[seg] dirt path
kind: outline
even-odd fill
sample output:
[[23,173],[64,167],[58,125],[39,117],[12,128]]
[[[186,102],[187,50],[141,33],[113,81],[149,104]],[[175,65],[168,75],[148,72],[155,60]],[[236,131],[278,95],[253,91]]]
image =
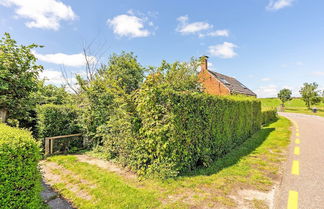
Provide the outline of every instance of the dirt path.
[[289,150],[289,156],[285,166],[284,175],[278,192],[276,196],[276,200],[275,204],[277,209],[324,209],[324,117],[314,116],[292,113],[281,113],[279,114],[290,119],[293,123],[291,143]]

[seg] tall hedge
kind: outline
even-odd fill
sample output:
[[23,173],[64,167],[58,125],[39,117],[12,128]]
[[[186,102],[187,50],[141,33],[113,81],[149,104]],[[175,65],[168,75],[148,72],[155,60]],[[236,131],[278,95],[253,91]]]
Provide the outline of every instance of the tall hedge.
[[77,107],[70,105],[61,105],[48,104],[42,105],[37,107],[37,123],[38,137],[41,138],[55,136],[73,134],[80,132],[80,127],[78,123],[78,119],[79,111]]
[[132,165],[140,174],[159,175],[163,177],[172,176],[176,176],[180,172],[191,170],[199,166],[206,166],[211,165],[212,161],[222,156],[235,147],[243,143],[247,138],[260,129],[261,123],[261,103],[255,99],[239,97],[218,97],[201,93],[178,93],[157,88],[151,88],[139,93],[137,100],[137,111],[142,124],[140,131],[140,137],[135,145]]
[[262,110],[262,124],[266,124],[271,122],[277,119],[278,115],[277,117],[277,110],[275,109],[270,109],[266,110]]
[[40,153],[39,144],[36,142],[28,131],[10,127],[0,123],[0,208],[6,208],[10,209],[15,208],[41,208],[41,204],[42,204],[40,196],[41,186],[40,181],[41,183],[40,173],[38,169],[38,162],[40,159]]

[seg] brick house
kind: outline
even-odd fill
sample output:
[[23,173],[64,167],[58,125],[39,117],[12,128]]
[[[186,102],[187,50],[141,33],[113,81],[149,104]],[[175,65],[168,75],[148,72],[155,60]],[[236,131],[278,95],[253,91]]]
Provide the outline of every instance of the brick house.
[[202,84],[204,91],[205,92],[209,94],[216,95],[235,95],[239,94],[243,95],[256,97],[257,95],[249,89],[244,85],[234,78],[215,72],[208,70],[208,57],[206,56],[202,56],[201,59],[201,70],[199,74],[198,73],[199,80]]

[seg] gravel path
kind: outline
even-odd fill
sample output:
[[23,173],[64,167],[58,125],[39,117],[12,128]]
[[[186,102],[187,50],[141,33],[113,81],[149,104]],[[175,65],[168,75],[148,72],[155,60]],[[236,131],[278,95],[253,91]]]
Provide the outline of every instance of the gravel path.
[[292,135],[288,159],[285,166],[283,178],[278,192],[276,196],[276,208],[281,209],[324,209],[324,117],[323,117],[292,113],[280,113],[280,115],[288,118],[293,122]]

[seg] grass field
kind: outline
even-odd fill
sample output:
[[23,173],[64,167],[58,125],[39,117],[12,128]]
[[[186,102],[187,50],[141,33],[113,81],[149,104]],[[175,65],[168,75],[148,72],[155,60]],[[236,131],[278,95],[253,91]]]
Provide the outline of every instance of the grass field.
[[89,162],[80,161],[78,157],[73,155],[55,156],[49,158],[41,165],[54,180],[52,184],[63,196],[72,201],[74,206],[82,209],[99,208],[181,208],[215,208],[240,207],[243,202],[251,207],[258,208],[266,203],[262,200],[255,199],[249,200],[242,199],[241,202],[236,199],[240,190],[255,190],[263,192],[268,192],[279,177],[279,171],[281,163],[285,158],[286,148],[289,143],[290,131],[289,132],[290,123],[286,118],[280,118],[279,120],[269,125],[264,127],[245,142],[224,157],[216,161],[208,168],[201,168],[176,178],[163,181],[149,179],[139,180],[135,174],[135,178],[126,174],[122,174],[116,169],[99,167]]
[[[323,102],[317,105],[314,106],[318,108],[318,112],[316,113],[314,113],[306,107],[304,101],[300,98],[295,98],[285,103],[285,110],[286,112],[301,113],[305,114],[323,116],[324,118],[324,104]],[[262,108],[264,109],[271,108],[275,108],[279,106],[280,106],[281,102],[278,98],[260,98],[260,99],[262,103]]]

